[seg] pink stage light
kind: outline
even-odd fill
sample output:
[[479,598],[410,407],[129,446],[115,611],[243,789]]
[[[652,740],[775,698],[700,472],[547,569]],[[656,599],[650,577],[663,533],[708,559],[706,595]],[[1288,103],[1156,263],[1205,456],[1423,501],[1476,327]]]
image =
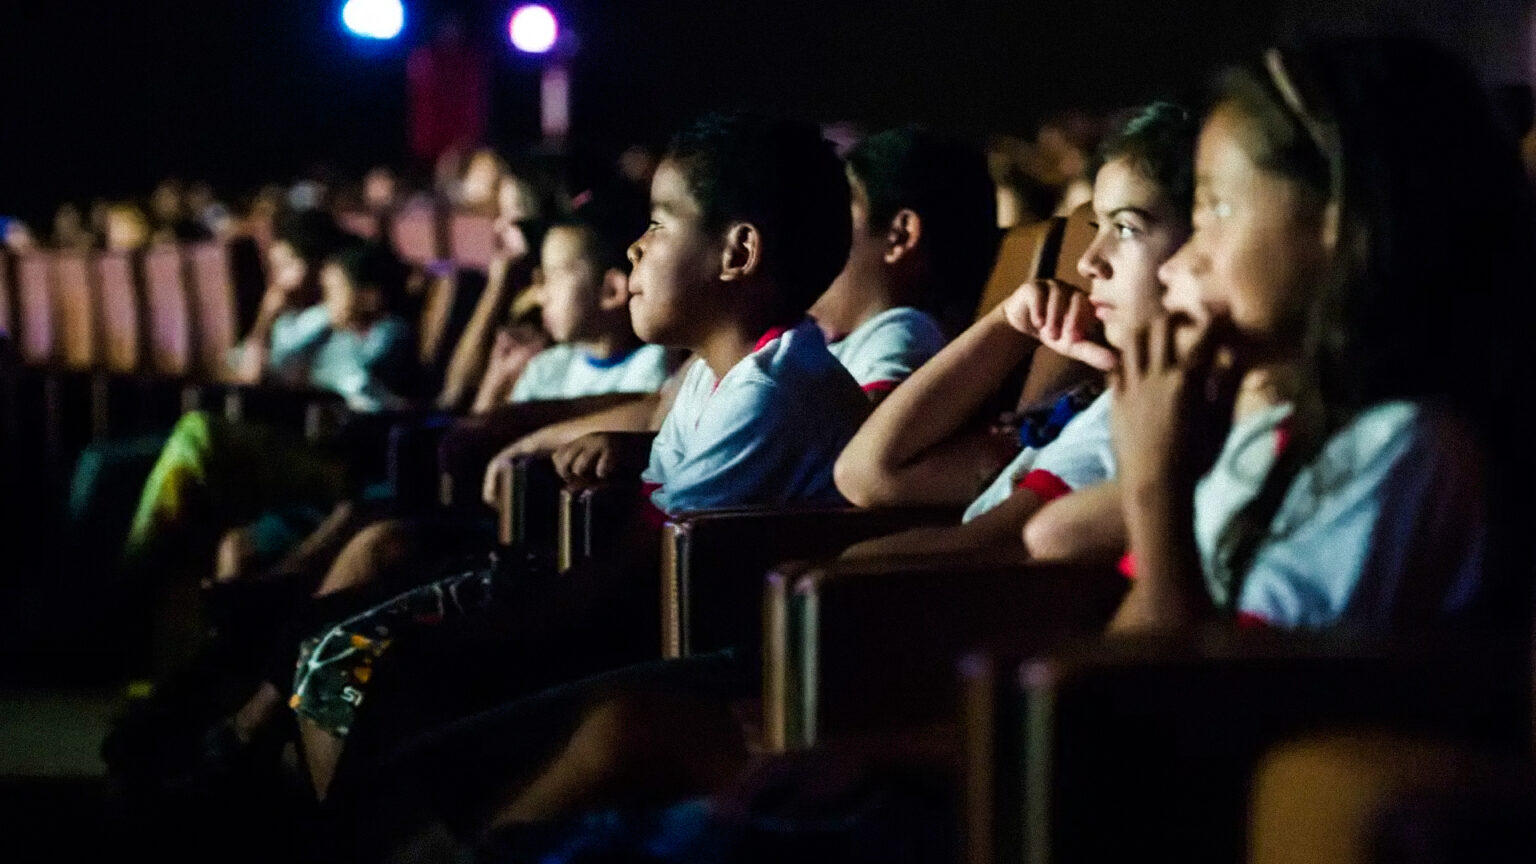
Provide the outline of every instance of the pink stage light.
[[559,36],[559,27],[557,19],[551,10],[543,5],[531,4],[518,7],[509,18],[508,30],[511,42],[520,51],[531,54],[544,54],[553,49]]

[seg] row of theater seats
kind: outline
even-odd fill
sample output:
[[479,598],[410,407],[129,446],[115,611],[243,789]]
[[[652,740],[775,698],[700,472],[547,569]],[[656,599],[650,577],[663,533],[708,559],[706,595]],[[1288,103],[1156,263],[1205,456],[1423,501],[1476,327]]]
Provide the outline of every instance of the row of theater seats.
[[387,236],[403,259],[411,263],[424,266],[450,260],[459,269],[486,272],[500,251],[493,217],[476,213],[454,211],[443,205],[430,202],[410,203],[398,211],[384,213],[356,210],[343,211],[337,215],[338,222],[349,232],[371,239]]
[[[658,657],[685,657],[744,643],[761,650],[764,671],[756,745],[766,751],[793,752],[858,740],[918,752],[946,752],[958,767],[966,862],[1088,862],[1150,856],[1153,860],[1290,862],[1376,860],[1406,829],[1435,841],[1464,828],[1464,808],[1484,807],[1485,847],[1536,851],[1532,825],[1530,644],[1422,634],[1411,643],[1367,633],[1313,635],[1219,628],[1193,635],[1106,639],[1100,635],[1127,587],[1120,573],[1039,565],[1016,553],[836,561],[833,556],[854,542],[924,524],[953,523],[959,514],[928,509],[741,509],[682,514],[664,525]],[[635,486],[562,487],[547,460],[526,459],[503,466],[497,483],[502,543],[515,547],[554,544],[562,568],[609,547]],[[1078,278],[1070,270],[1089,236],[1082,213],[1009,234],[982,307],[987,310],[1024,277]],[[1074,373],[1040,364],[1025,378],[1019,402],[1028,403]]]

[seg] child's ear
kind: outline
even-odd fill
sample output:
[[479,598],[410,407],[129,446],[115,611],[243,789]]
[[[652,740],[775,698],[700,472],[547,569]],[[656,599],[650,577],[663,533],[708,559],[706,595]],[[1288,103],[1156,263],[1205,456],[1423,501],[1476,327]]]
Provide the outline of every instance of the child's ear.
[[726,233],[721,265],[721,281],[734,281],[756,273],[760,265],[761,248],[761,238],[757,228],[752,223],[740,222],[730,226]]
[[888,264],[893,264],[913,251],[920,241],[922,233],[922,219],[914,210],[904,208],[897,212],[892,218],[887,236],[887,246],[883,260]]
[[616,311],[627,307],[629,297],[628,286],[628,277],[625,272],[617,268],[608,268],[602,277],[599,293],[599,308],[604,312]]

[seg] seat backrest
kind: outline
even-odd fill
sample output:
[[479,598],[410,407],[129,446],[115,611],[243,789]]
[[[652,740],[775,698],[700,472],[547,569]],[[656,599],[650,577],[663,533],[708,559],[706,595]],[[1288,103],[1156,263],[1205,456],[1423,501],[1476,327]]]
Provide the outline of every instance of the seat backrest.
[[186,273],[181,249],[173,244],[156,244],[146,251],[143,257],[148,364],[155,373],[171,376],[184,376],[190,373],[194,365],[193,353],[194,337],[186,283]]
[[441,258],[438,242],[437,214],[434,207],[423,204],[413,204],[396,214],[391,224],[391,239],[399,256],[407,262],[420,265],[429,264]]
[[226,380],[229,374],[227,359],[238,338],[236,331],[236,305],[228,249],[224,244],[215,241],[190,244],[183,249],[191,291],[194,331],[197,336],[196,356],[201,373],[211,380]]
[[17,280],[17,310],[16,317],[19,333],[18,348],[22,361],[30,365],[45,365],[53,360],[55,321],[52,293],[53,271],[52,255],[44,250],[19,255],[16,268]]
[[449,221],[449,255],[456,267],[486,273],[498,251],[495,223],[492,217],[479,214],[461,212],[452,214]]
[[1059,249],[1067,221],[1060,216],[1008,229],[1000,241],[996,261],[985,285],[977,312],[978,319],[994,308],[1011,294],[1022,283],[1037,276],[1044,269],[1041,262],[1050,251]]
[[[1088,286],[1077,271],[1077,263],[1093,240],[1094,234],[1091,206],[1085,203],[1066,218],[1056,220],[1059,224],[1042,248],[1033,263],[1034,271],[1031,278],[1049,278],[1087,290]],[[1099,374],[1096,370],[1066,358],[1042,346],[1034,352],[1029,371],[1016,404],[1019,409],[1037,405]]]
[[1250,778],[1260,757],[1279,741],[1340,729],[1374,728],[1392,733],[1474,743],[1518,754],[1529,742],[1529,694],[1522,645],[1414,632],[1412,639],[1388,640],[1347,632],[1301,634],[1224,630],[1200,634],[1124,639],[1063,651],[1026,663],[1013,678],[1022,751],[996,764],[1013,775],[1007,784],[1022,791],[1023,826],[996,860],[1070,862],[1116,860],[1127,856],[1206,861],[1244,859]]
[[379,235],[380,227],[380,220],[375,214],[361,210],[346,210],[337,214],[337,223],[348,232],[370,240],[374,239]]
[[70,250],[55,253],[53,291],[55,321],[57,325],[56,334],[55,358],[67,367],[74,369],[89,369],[94,367],[98,360],[99,313],[97,309],[89,253]]
[[140,367],[143,332],[139,285],[136,278],[134,256],[125,252],[107,252],[97,255],[96,262],[97,305],[101,313],[103,344],[103,363],[111,372],[124,373],[136,371]]

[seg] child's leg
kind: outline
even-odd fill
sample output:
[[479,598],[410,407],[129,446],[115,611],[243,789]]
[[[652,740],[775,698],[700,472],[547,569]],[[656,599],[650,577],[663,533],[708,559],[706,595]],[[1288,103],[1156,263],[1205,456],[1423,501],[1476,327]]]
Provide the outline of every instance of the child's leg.
[[233,424],[201,410],[184,415],[174,428],[146,482],[128,536],[126,551],[128,559],[147,564],[146,557],[177,549],[179,559],[209,561],[220,533],[226,528],[253,518],[267,507],[298,502],[331,503],[345,493],[345,465],[318,452],[299,437],[249,424]]
[[611,697],[589,710],[563,750],[536,779],[518,792],[492,816],[492,831],[516,824],[541,822],[608,807],[655,806],[671,801],[713,793],[725,787],[747,764],[748,752],[738,723],[723,698],[676,691],[654,690]]

